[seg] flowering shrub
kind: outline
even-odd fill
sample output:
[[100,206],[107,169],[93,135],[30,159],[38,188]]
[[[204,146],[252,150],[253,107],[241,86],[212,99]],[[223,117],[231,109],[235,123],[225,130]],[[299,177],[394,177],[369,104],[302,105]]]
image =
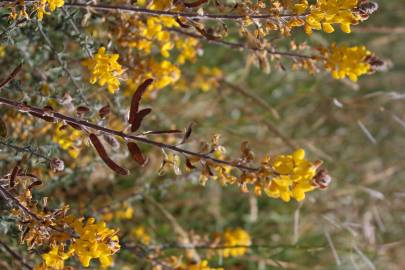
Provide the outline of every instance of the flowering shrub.
[[[363,76],[386,70],[389,65],[365,46],[333,41],[331,35],[338,26],[346,37],[362,24],[378,10],[378,4],[367,0],[219,1],[194,0],[102,1],[32,0],[34,1],[1,1],[0,91],[0,195],[1,201],[0,236],[0,268],[50,270],[79,269],[123,269],[186,270],[298,268],[305,263],[290,261],[298,253],[313,253],[323,261],[327,244],[338,267],[347,267],[346,251],[337,252],[329,232],[324,228],[313,231],[306,218],[310,214],[313,222],[321,224],[323,219],[358,236],[357,229],[363,227],[362,233],[373,240],[374,223],[384,229],[384,224],[375,205],[361,218],[362,226],[349,217],[331,218],[328,214],[334,202],[347,193],[335,188],[323,193],[333,182],[327,167],[354,182],[352,174],[360,165],[351,161],[348,168],[340,168],[339,160],[346,158],[342,137],[352,133],[343,124],[343,114],[348,112],[374,146],[388,133],[373,135],[361,121],[365,101],[376,96],[344,96],[331,88],[348,86],[357,89]],[[372,160],[362,169],[369,184],[376,183],[375,163],[382,167],[384,162]],[[367,192],[379,200],[385,197],[370,187],[357,187],[348,193]],[[376,107],[402,125],[402,119],[381,102]],[[363,261],[366,257],[357,246],[343,249],[356,252]],[[396,165],[380,175],[395,174]],[[317,83],[325,72],[332,76],[323,78],[327,83]],[[307,238],[313,240],[314,246],[301,244]],[[330,86],[315,94],[317,85]],[[356,204],[347,196],[344,206]],[[393,93],[390,98],[398,101],[400,95]],[[327,241],[320,244],[319,235]],[[337,148],[329,150],[329,143]],[[334,105],[341,111],[331,110]]]

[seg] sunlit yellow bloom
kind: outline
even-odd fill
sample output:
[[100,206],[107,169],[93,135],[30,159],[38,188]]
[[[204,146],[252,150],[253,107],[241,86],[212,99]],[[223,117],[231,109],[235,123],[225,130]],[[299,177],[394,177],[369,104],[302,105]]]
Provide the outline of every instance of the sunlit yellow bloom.
[[294,9],[295,13],[300,14],[304,13],[308,8],[309,4],[308,6],[308,1],[306,0],[300,0],[300,2],[294,5]]
[[79,258],[80,262],[85,267],[89,267],[91,259],[100,259],[101,267],[104,268],[109,267],[112,263],[112,255],[120,249],[119,241],[116,230],[107,228],[105,222],[95,223],[95,218],[89,218],[85,224],[83,224],[82,220],[72,219],[71,217],[70,224],[77,235],[78,233],[79,238],[74,240],[70,247]]
[[318,30],[322,30],[327,33],[331,33],[334,32],[333,24],[340,24],[341,30],[346,33],[351,33],[350,24],[356,24],[359,20],[358,16],[352,11],[356,6],[357,8],[358,0],[317,0],[316,5],[311,5],[310,10],[310,14],[306,17],[306,21],[305,30],[307,34],[311,34],[313,29]]
[[44,14],[50,14],[46,11],[46,7],[48,6],[50,11],[53,12],[57,9],[56,8],[64,6],[64,0],[41,0],[37,8],[37,17],[39,21],[42,21]]
[[251,239],[249,233],[241,228],[231,229],[227,228],[222,236],[222,240],[221,245],[225,247],[229,247],[230,248],[225,248],[220,250],[221,255],[225,257],[236,257],[244,255],[248,250],[247,246],[251,245]]
[[333,78],[338,79],[342,79],[347,76],[351,80],[355,82],[357,81],[359,76],[366,74],[370,71],[371,67],[369,63],[366,61],[368,56],[372,53],[363,46],[358,46],[352,47],[342,46],[338,47],[333,43],[328,50],[325,55],[326,59],[325,66],[328,71],[332,74]]
[[104,47],[100,47],[97,54],[92,58],[83,61],[83,65],[87,67],[91,73],[90,83],[93,84],[97,82],[100,86],[104,86],[106,83],[109,92],[113,93],[119,89],[120,83],[117,76],[122,74],[124,72],[121,65],[117,62],[119,57],[119,54],[106,54],[106,50]]
[[287,155],[280,155],[276,156],[270,160],[272,168],[276,175],[271,181],[268,187],[264,189],[267,195],[274,198],[280,198],[284,201],[288,202],[292,197],[298,201],[305,199],[305,193],[314,189],[312,183],[313,179],[316,174],[316,166],[305,159],[305,151],[302,149],[298,149],[293,154]]
[[42,255],[42,257],[44,261],[44,263],[48,268],[56,270],[62,270],[64,267],[64,261],[68,259],[71,255],[72,254],[66,253],[63,251],[63,247],[58,247],[54,246],[49,252]]

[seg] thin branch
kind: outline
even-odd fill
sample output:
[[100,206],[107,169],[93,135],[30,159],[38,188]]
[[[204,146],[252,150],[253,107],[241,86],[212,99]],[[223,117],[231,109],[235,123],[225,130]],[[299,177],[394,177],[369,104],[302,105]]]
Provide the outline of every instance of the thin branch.
[[[253,93],[249,92],[242,88],[237,85],[231,83],[224,80],[221,80],[222,83],[232,90],[239,93],[244,96],[252,100],[258,105],[265,109],[271,111],[269,112],[273,112],[274,109],[271,107],[264,101]],[[294,151],[295,150],[299,148],[299,147],[288,138],[274,125],[269,121],[264,120],[263,122],[269,130],[282,140],[290,149]]]
[[31,150],[31,146],[22,147],[0,140],[0,144],[6,146],[6,147],[11,148],[17,151],[18,152],[26,152],[33,156],[34,156],[45,159],[45,160],[50,161],[52,160],[50,159],[44,155],[40,153],[36,152],[32,149]]
[[247,18],[256,19],[272,19],[301,17],[305,17],[306,14],[299,15],[293,14],[273,15],[275,14],[254,14],[248,15],[226,14],[201,14],[193,12],[180,12],[174,11],[154,10],[143,8],[139,8],[130,6],[116,5],[90,4],[74,3],[65,3],[64,7],[65,6],[69,8],[72,7],[76,8],[102,10],[106,11],[123,12],[135,14],[158,16],[181,17],[192,19],[219,20],[243,20]]
[[224,45],[231,48],[236,49],[240,49],[254,51],[265,51],[270,54],[273,55],[278,55],[290,57],[295,58],[300,58],[313,59],[318,57],[320,56],[310,55],[305,55],[296,53],[288,52],[275,51],[275,50],[268,48],[253,48],[246,45],[247,44],[231,42],[219,39],[208,39],[206,36],[194,33],[189,32],[178,28],[170,28],[169,31],[175,32],[184,35],[199,39],[212,44],[220,45]]
[[18,74],[22,67],[22,64],[19,64],[9,75],[8,77],[0,82],[0,90],[16,77],[17,73]]
[[[169,244],[151,245],[146,248],[150,250],[155,250],[155,249],[159,250],[180,249],[184,249],[211,250],[234,249],[246,248],[249,249],[274,249],[278,248],[289,249],[294,249],[308,251],[308,252],[313,251],[322,250],[326,248],[325,246],[314,246],[316,247],[311,246],[297,245],[280,244],[270,245],[262,244],[240,245],[211,245],[207,244],[197,245],[180,245],[176,243]],[[127,243],[123,244],[123,248],[130,248],[137,245],[137,244],[132,245]]]
[[[158,209],[165,217],[171,224],[175,232],[180,240],[182,245],[189,245],[191,246],[191,242],[188,234],[187,233],[177,221],[174,216],[170,213],[159,203],[151,197],[147,196],[144,196],[144,198]],[[201,261],[201,259],[199,255],[195,249],[191,247],[188,251],[190,251],[190,255],[197,261]]]
[[79,85],[73,75],[67,67],[59,55],[56,51],[51,41],[48,37],[43,30],[41,23],[38,22],[37,25],[40,33],[43,38],[49,47],[50,47],[51,51],[55,56],[57,61],[61,66],[68,76],[76,88],[77,92],[78,92],[80,97],[84,103],[88,104],[80,86]]
[[[76,33],[76,34],[80,36],[82,33],[77,26],[74,21],[72,17],[66,9],[67,8],[63,7],[61,9],[65,16],[67,16],[69,22]],[[87,42],[85,45],[85,50],[88,56],[89,57],[93,57],[93,53],[92,52],[87,45]]]
[[13,108],[21,112],[32,112],[38,114],[42,116],[47,115],[45,116],[51,117],[58,120],[66,121],[70,123],[96,130],[103,133],[112,135],[120,137],[124,139],[137,141],[143,143],[155,146],[160,148],[169,149],[175,152],[181,153],[187,155],[198,157],[205,160],[209,160],[218,164],[222,164],[241,169],[242,170],[253,172],[256,172],[260,169],[256,167],[251,167],[237,163],[237,162],[228,161],[215,158],[209,155],[191,151],[176,146],[155,141],[147,138],[134,135],[127,134],[122,131],[115,130],[100,126],[96,124],[55,112],[44,112],[44,110],[38,107],[30,106],[23,103],[12,100],[2,97],[0,97],[0,103]]
[[34,268],[32,266],[25,262],[24,258],[18,254],[9,247],[5,243],[0,240],[0,246],[2,246],[6,252],[7,252],[15,259],[21,263],[21,265],[30,270],[33,270]]
[[121,243],[121,248],[133,251],[135,256],[142,259],[149,261],[154,265],[156,265],[160,266],[163,270],[174,270],[174,268],[149,255],[150,251],[148,248],[142,245],[138,244],[127,246],[126,243]]
[[17,199],[6,189],[1,185],[0,186],[0,194],[6,201],[10,201],[15,205],[23,212],[28,216],[31,216],[35,221],[40,222],[43,220],[40,218],[34,213],[26,207]]

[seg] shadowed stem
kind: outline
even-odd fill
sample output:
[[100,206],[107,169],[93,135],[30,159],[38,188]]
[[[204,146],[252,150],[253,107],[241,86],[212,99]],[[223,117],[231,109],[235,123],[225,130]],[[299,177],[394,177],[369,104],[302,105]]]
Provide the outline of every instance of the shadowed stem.
[[275,14],[253,14],[249,15],[227,14],[201,14],[193,12],[179,12],[175,11],[153,10],[144,8],[140,8],[131,6],[113,5],[93,4],[71,3],[65,3],[64,6],[69,7],[82,8],[86,9],[91,8],[96,10],[100,10],[122,12],[137,14],[149,15],[158,16],[181,17],[192,19],[219,20],[243,20],[247,18],[256,19],[272,19],[276,20],[280,18],[305,17],[306,14],[299,15],[293,14],[273,15]]
[[231,48],[236,49],[240,49],[254,51],[265,51],[269,54],[274,55],[278,55],[285,56],[293,58],[299,58],[314,59],[319,58],[319,56],[313,55],[306,55],[297,53],[276,51],[272,49],[268,48],[256,48],[247,46],[246,44],[240,43],[231,42],[219,39],[210,39],[203,35],[198,34],[187,31],[177,28],[170,28],[169,31],[192,37],[198,39],[202,40],[209,43],[219,45],[224,45]]
[[[191,151],[176,146],[155,141],[147,138],[134,135],[127,134],[121,131],[115,130],[100,126],[96,124],[72,117],[56,112],[46,112],[42,109],[38,107],[30,106],[23,103],[12,100],[6,98],[0,97],[0,104],[2,104],[13,108],[21,112],[25,112],[38,114],[42,116],[52,117],[54,119],[65,121],[69,123],[75,124],[79,126],[86,127],[103,133],[112,135],[120,137],[124,139],[131,140],[155,146],[160,148],[169,149],[175,152],[181,153],[187,155],[194,156],[200,158],[204,160],[209,160],[215,163],[227,165],[238,168],[245,171],[256,172],[260,169],[256,167],[251,167],[235,162],[222,160],[209,156],[209,155]],[[35,117],[41,117],[33,115]]]
[[[43,219],[39,217],[29,209],[25,206],[16,198],[5,188],[0,184],[0,196],[1,196],[7,201],[11,202],[16,206],[24,213],[28,216],[32,217],[36,222],[43,222]],[[53,230],[61,233],[65,233],[74,238],[78,238],[78,236],[74,233],[67,231],[64,230],[51,225],[47,226]]]
[[2,246],[6,252],[8,252],[13,258],[21,263],[21,265],[30,270],[33,270],[34,268],[32,266],[25,262],[24,258],[18,254],[14,251],[6,244],[0,240],[0,246]]
[[[219,81],[232,90],[237,92],[244,96],[245,96],[251,99],[257,104],[263,108],[268,110],[272,112],[275,111],[270,105],[265,102],[259,97],[257,96],[253,93],[249,92],[237,85],[231,83],[224,80]],[[294,151],[300,147],[296,145],[288,138],[274,125],[269,121],[264,121],[264,123],[270,131],[280,138],[292,151]]]
[[0,140],[0,144],[5,146],[9,148],[11,148],[17,151],[18,152],[26,152],[33,156],[34,156],[45,159],[45,160],[50,161],[51,161],[51,159],[40,153],[36,152],[32,149],[31,150],[31,146],[22,147]]

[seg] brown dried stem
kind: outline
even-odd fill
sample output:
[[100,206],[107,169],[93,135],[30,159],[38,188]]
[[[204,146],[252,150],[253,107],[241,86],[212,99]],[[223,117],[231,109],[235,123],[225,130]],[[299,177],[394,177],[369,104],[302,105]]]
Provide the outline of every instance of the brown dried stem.
[[11,249],[9,246],[0,240],[0,246],[2,246],[6,252],[8,252],[13,258],[21,263],[21,265],[30,270],[33,270],[34,268],[32,266],[25,262],[24,258]]
[[[257,104],[263,108],[270,111],[272,113],[274,109],[271,107],[259,97],[250,92],[249,92],[237,85],[231,83],[224,80],[219,81],[232,90],[241,94],[242,95],[247,97],[254,101]],[[281,139],[292,151],[298,149],[298,146],[296,145],[287,137],[274,125],[269,121],[264,121],[264,123],[268,129]]]
[[301,17],[305,17],[305,14],[300,15],[292,14],[284,14],[280,15],[270,14],[253,14],[249,15],[227,14],[201,14],[193,12],[179,12],[175,11],[153,10],[145,8],[141,8],[129,6],[115,5],[93,4],[71,3],[65,3],[65,6],[69,8],[72,7],[76,8],[89,9],[102,10],[107,11],[122,12],[146,15],[159,16],[182,17],[192,19],[217,20],[243,20],[247,18],[256,19],[275,19],[282,18]]
[[272,49],[268,48],[260,48],[250,47],[245,44],[226,41],[221,39],[210,39],[203,35],[198,34],[187,31],[177,28],[170,28],[169,30],[177,33],[199,39],[212,44],[220,45],[224,45],[231,48],[236,49],[240,49],[254,51],[265,51],[269,54],[274,55],[278,55],[285,56],[293,58],[297,58],[314,59],[319,57],[320,56],[312,55],[307,55],[290,52],[286,52],[276,51]]
[[50,117],[57,120],[65,121],[72,124],[77,125],[99,131],[99,132],[116,136],[120,137],[124,139],[136,141],[158,147],[160,148],[169,149],[175,152],[181,153],[187,155],[194,156],[204,160],[209,160],[218,164],[222,164],[227,165],[238,168],[245,171],[256,172],[260,169],[259,168],[251,167],[235,162],[218,159],[206,154],[195,152],[172,145],[159,142],[143,137],[127,134],[122,131],[115,130],[104,127],[79,119],[72,117],[56,112],[46,112],[42,109],[38,107],[30,106],[23,103],[12,100],[2,97],[0,97],[0,103],[13,108],[21,112],[35,113],[34,117],[42,118],[39,116],[45,116]]

